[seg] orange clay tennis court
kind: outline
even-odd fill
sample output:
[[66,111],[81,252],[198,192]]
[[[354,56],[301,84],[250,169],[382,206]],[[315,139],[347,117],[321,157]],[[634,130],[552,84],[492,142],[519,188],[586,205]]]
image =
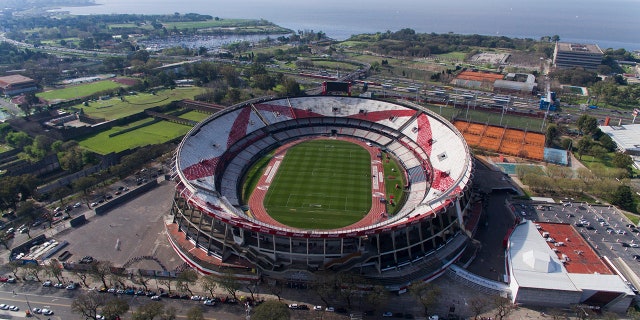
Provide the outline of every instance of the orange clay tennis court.
[[545,138],[544,134],[500,127],[462,121],[455,121],[454,124],[458,130],[462,133],[465,139],[470,146],[486,150],[530,159],[540,161],[544,159],[544,150]]

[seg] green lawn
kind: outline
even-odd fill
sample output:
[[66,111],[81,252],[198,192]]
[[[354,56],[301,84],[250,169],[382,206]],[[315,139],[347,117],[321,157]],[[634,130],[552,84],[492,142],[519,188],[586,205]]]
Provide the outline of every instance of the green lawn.
[[95,82],[66,87],[66,88],[47,91],[35,94],[40,98],[44,99],[48,101],[59,100],[65,100],[88,96],[96,93],[102,91],[114,89],[123,86],[122,84],[108,80],[104,80]]
[[184,119],[191,120],[199,122],[203,121],[205,119],[210,116],[210,114],[197,111],[190,111],[188,112],[180,115],[179,117]]
[[330,229],[343,227],[359,221],[367,214],[371,207],[371,161],[369,153],[363,148],[353,143],[337,140],[314,140],[299,144],[288,150],[281,164],[265,198],[264,205],[270,215],[279,222],[294,227],[306,229]]
[[130,95],[126,96],[123,102],[117,96],[108,100],[102,100],[90,102],[88,106],[80,105],[73,106],[78,109],[82,108],[87,115],[96,118],[104,118],[107,120],[111,120],[120,118],[140,112],[145,109],[160,105],[165,105],[172,101],[177,101],[185,99],[193,99],[194,96],[203,92],[204,88],[192,87],[187,87],[183,88],[169,89],[157,91],[154,95],[149,93],[139,93],[136,95]]
[[[386,205],[386,210],[389,215],[394,215],[401,207],[404,201],[405,194],[404,191],[404,186],[406,182],[404,174],[404,170],[394,158],[388,157],[388,155],[383,155],[383,168],[385,175],[385,188],[387,199],[391,199],[393,196],[393,204],[389,200]],[[397,184],[399,188],[395,188]]]
[[111,152],[119,152],[131,148],[142,146],[164,143],[173,139],[177,138],[186,134],[191,127],[167,121],[162,121],[122,134],[109,138],[109,134],[118,132],[124,129],[132,127],[139,124],[151,121],[150,119],[144,119],[123,127],[115,127],[111,129],[89,137],[79,141],[80,146],[100,154],[107,154]]

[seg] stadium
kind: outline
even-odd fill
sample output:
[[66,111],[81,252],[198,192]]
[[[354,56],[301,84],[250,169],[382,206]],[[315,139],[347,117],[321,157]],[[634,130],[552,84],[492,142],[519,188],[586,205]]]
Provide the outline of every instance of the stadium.
[[[300,284],[313,280],[316,272],[352,271],[396,290],[415,280],[429,280],[441,274],[460,257],[470,243],[465,224],[470,217],[473,158],[461,133],[449,122],[435,113],[409,102],[392,102],[348,96],[309,96],[305,97],[255,99],[226,108],[197,125],[185,136],[176,151],[173,170],[176,186],[171,221],[166,224],[170,243],[182,259],[201,273],[244,272],[246,278],[265,277]],[[401,189],[402,196],[394,200],[385,184],[385,179],[393,179],[402,174],[402,184],[396,183],[390,189]],[[320,150],[294,161],[297,147]],[[254,167],[259,167],[255,184],[248,193],[245,189]],[[387,171],[384,166],[391,161],[399,164],[400,169]],[[284,180],[285,172],[296,173],[294,180]],[[326,163],[348,159],[332,166]],[[282,217],[277,217],[276,208],[281,208]],[[337,153],[343,147],[351,149]],[[316,147],[310,143],[324,143]]]

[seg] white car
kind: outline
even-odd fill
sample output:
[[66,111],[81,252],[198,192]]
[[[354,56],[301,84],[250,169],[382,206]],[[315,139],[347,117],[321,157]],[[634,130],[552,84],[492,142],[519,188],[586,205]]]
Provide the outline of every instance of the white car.
[[630,246],[630,247],[635,248],[640,248],[640,245],[635,243],[631,243]]
[[106,319],[105,316],[98,314],[96,315],[96,319],[100,320],[104,320]]
[[158,301],[160,300],[160,296],[156,295],[153,296],[149,298],[154,301]]
[[213,306],[215,305],[215,301],[211,300],[212,299],[208,299],[204,301],[203,304],[207,306]]
[[42,314],[45,315],[52,315],[55,313],[52,310],[48,309],[44,308],[46,309],[42,309]]
[[33,313],[37,314],[41,314],[42,312],[40,308],[34,307],[32,310]]
[[0,309],[5,310],[9,310],[9,306],[5,304],[0,304]]
[[52,286],[52,282],[49,280],[45,280],[47,281],[43,282],[43,287],[48,287]]
[[313,309],[315,311],[322,311],[323,309],[323,307],[321,306],[314,306]]
[[83,205],[79,202],[76,203],[72,206],[75,208],[81,207],[79,206]]
[[325,310],[325,311],[330,312],[335,312],[335,308],[333,307],[327,307]]
[[11,305],[13,306],[9,306],[9,310],[14,311],[19,311],[19,307],[15,306]]

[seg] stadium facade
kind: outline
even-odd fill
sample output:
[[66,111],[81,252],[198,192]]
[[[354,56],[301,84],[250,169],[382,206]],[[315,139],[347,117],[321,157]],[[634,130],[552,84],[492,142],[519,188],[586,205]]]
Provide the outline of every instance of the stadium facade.
[[[258,99],[235,105],[213,115],[193,128],[185,137],[177,149],[174,165],[176,188],[172,210],[173,221],[167,224],[171,245],[185,261],[202,273],[219,273],[227,267],[242,266],[260,276],[296,282],[312,281],[316,271],[355,271],[365,277],[375,279],[390,288],[399,288],[417,279],[428,280],[441,274],[458,259],[471,242],[463,225],[470,211],[473,159],[464,138],[452,124],[438,115],[418,105],[344,96],[312,96],[291,98]],[[314,136],[346,137],[367,142],[394,156],[404,167],[407,180],[406,199],[397,213],[383,220],[368,224],[359,223],[334,230],[301,229],[269,223],[256,218],[241,195],[245,174],[252,164],[283,144],[300,139]]]

